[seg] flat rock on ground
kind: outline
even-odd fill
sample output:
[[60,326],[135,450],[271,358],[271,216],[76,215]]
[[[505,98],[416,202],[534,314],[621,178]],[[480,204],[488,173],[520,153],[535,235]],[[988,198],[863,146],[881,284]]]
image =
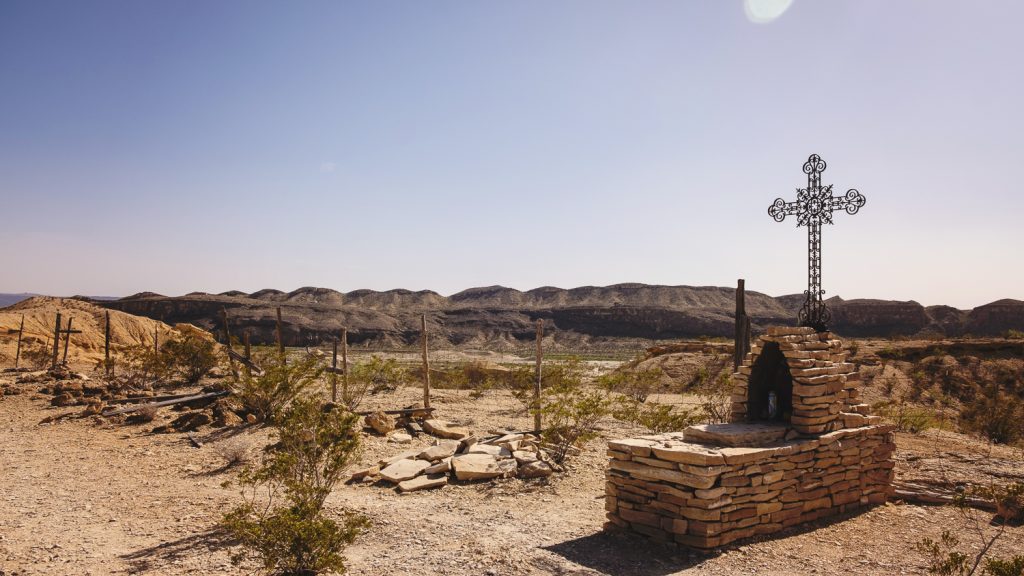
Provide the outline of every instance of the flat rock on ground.
[[385,480],[396,483],[413,478],[421,473],[430,466],[429,462],[422,460],[403,459],[392,464],[381,470],[380,477]]

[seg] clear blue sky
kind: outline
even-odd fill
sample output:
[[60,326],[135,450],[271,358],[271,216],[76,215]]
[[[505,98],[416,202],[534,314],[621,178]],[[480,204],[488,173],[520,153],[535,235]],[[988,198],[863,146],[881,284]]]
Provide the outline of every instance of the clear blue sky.
[[620,283],[731,285],[742,276],[750,289],[780,296],[806,288],[806,232],[791,219],[777,225],[766,212],[774,198],[794,199],[807,155],[818,152],[830,164],[822,179],[841,192],[856,186],[869,200],[857,216],[840,215],[824,232],[824,284],[829,296],[905,299],[969,308],[1003,297],[1024,298],[1022,169],[1024,165],[1024,3],[1017,1],[796,1],[774,21],[755,23],[741,1],[326,2],[182,1],[0,1],[0,291],[124,295],[145,289],[170,294],[301,287],[434,289],[446,295],[470,286],[500,284],[522,289]]

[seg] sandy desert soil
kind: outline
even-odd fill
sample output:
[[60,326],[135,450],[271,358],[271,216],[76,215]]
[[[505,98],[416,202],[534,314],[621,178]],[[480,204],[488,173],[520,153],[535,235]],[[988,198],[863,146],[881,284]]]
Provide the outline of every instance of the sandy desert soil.
[[[332,495],[328,506],[357,508],[370,518],[373,526],[347,551],[351,575],[402,575],[623,574],[651,576],[681,574],[926,574],[926,560],[913,546],[921,537],[937,537],[945,527],[962,533],[969,543],[971,524],[951,508],[891,503],[858,515],[787,531],[776,539],[754,541],[711,555],[662,548],[633,535],[603,532],[604,442],[595,440],[565,473],[548,480],[525,481],[512,479],[488,483],[450,485],[440,490],[403,495],[381,485],[344,485]],[[219,454],[222,446],[243,442],[255,449],[267,443],[268,431],[254,428],[206,429],[198,436],[203,448],[192,447],[183,434],[150,434],[153,425],[99,424],[89,419],[69,419],[40,426],[40,419],[72,409],[49,407],[49,399],[24,386],[25,393],[0,398],[0,572],[3,576],[47,574],[250,574],[255,565],[233,566],[228,559],[234,548],[215,528],[221,514],[238,501],[236,490],[220,486],[234,475]],[[898,435],[897,472],[902,479],[1005,480],[1024,478],[1024,454],[1017,450],[995,447],[949,432],[931,432],[920,436]],[[440,416],[483,432],[529,426],[514,399],[494,391],[475,401],[461,391],[436,391],[433,402]],[[360,461],[368,464],[404,449],[368,435]],[[1001,554],[1024,551],[1024,527],[1009,527],[993,552]],[[399,406],[417,400],[418,390],[405,388],[390,396],[370,399],[381,406]],[[602,431],[606,439],[639,432],[610,420]],[[422,436],[413,442],[426,447],[430,438]]]

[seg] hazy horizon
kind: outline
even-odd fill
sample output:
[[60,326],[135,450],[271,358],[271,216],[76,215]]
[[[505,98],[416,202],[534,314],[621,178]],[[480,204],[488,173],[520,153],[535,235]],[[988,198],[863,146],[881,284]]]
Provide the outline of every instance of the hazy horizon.
[[[609,285],[555,286],[548,285],[520,288],[501,285],[492,285],[472,286],[451,292],[440,292],[429,288],[413,289],[398,287],[383,289],[356,288],[348,290],[338,290],[330,287],[306,285],[290,289],[275,288],[269,286],[252,290],[237,290],[249,295],[264,290],[275,290],[286,294],[306,288],[329,289],[345,294],[361,290],[372,290],[378,292],[385,292],[397,290],[407,290],[411,292],[429,291],[447,298],[467,290],[498,287],[516,290],[524,293],[543,288],[554,288],[564,290],[587,288],[607,288],[625,284],[637,284],[654,287],[714,288],[735,289],[735,286],[692,285],[688,284],[667,285],[630,282],[623,282]],[[114,295],[86,294],[78,293],[60,294],[33,292],[0,292],[0,296],[44,296],[60,298],[71,298],[77,296],[100,299],[119,299],[145,292],[155,293],[167,297],[179,297],[191,294],[201,294],[220,295],[238,289],[215,291],[194,290],[182,293],[166,293],[150,290],[141,291],[132,294]],[[803,292],[774,294],[752,289],[748,284],[745,289],[747,293],[760,293],[775,298],[797,295],[803,296]],[[966,307],[953,307],[963,310],[968,310],[1010,297],[1006,297]],[[837,296],[844,300],[859,300],[865,298],[854,296],[832,295],[825,299]],[[937,305],[950,305],[942,303],[926,303],[911,299],[926,307]],[[880,298],[876,300],[894,300]]]
[[608,1],[489,3],[344,3],[313,1],[287,5],[267,2],[147,3],[108,0],[87,3],[7,1],[0,9],[0,197],[7,218],[0,228],[0,291],[123,296],[147,290],[165,295],[314,285],[339,290],[427,289],[448,295],[473,286],[602,286],[630,282],[658,285],[732,286],[742,276],[750,290],[776,296],[806,289],[806,229],[771,220],[766,211],[776,197],[792,201],[806,181],[800,166],[814,152],[829,162],[822,179],[839,194],[856,187],[868,200],[858,215],[839,213],[823,233],[824,297],[906,300],[968,309],[1004,298],[1024,299],[1024,267],[1019,266],[1024,199],[1014,168],[1024,156],[1024,78],[1019,74],[1024,4],[1013,2],[736,0],[710,3],[655,1],[638,5]]

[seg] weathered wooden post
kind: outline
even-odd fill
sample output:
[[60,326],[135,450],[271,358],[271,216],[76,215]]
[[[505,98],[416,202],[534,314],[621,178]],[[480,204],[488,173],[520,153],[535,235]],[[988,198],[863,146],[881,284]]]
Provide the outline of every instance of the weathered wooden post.
[[425,314],[421,314],[421,333],[423,370],[424,374],[423,379],[423,404],[424,408],[430,408],[430,378],[428,354],[428,338],[426,326],[426,319]]
[[338,341],[336,338],[333,343],[331,380],[331,393],[332,403],[337,403],[337,371],[338,349]]
[[282,318],[281,307],[279,306],[276,310],[276,333],[278,349],[282,364],[286,364],[285,349],[283,341],[282,322]]
[[244,350],[246,361],[245,368],[247,377],[251,377],[251,368],[252,362],[251,355],[250,332],[251,331],[247,330],[243,333],[244,343]]
[[66,365],[70,339],[72,331],[72,323],[73,317],[69,317],[67,325],[66,335],[63,353],[62,364]]
[[18,332],[18,336],[16,348],[16,354],[14,367],[18,369],[20,357],[20,352],[22,340],[24,329],[25,316],[23,312],[21,319],[20,327]]
[[229,366],[233,377],[237,382],[238,378],[238,373],[232,352],[233,352],[231,336],[229,328],[228,319],[226,309],[222,307],[221,315],[223,324],[223,329],[226,345],[228,350]]
[[542,421],[540,409],[542,385],[542,367],[543,351],[542,347],[543,331],[543,320],[539,318],[536,322],[536,379],[534,387],[534,430],[538,431],[542,430]]
[[734,337],[734,370],[738,369],[742,363],[745,356],[750,351],[750,320],[745,311],[745,279],[739,279],[736,292],[735,332]]
[[347,403],[349,398],[348,393],[348,356],[347,352],[348,348],[347,341],[347,328],[342,328],[341,332],[342,354],[342,400]]
[[54,338],[52,350],[51,368],[55,369],[57,365],[61,327],[61,314],[58,310],[56,314],[56,319],[54,333]]
[[112,367],[110,355],[111,330],[110,317],[110,312],[108,309],[105,313],[104,349],[104,359],[105,373],[107,377],[112,376]]

